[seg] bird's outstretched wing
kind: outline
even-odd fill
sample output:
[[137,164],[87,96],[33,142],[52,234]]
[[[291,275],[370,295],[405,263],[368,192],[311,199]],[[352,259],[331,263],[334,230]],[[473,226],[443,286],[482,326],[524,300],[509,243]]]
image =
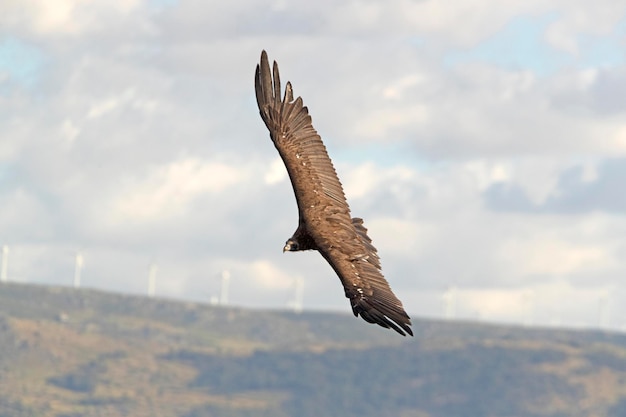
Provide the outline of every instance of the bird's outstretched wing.
[[365,320],[394,330],[403,335],[412,333],[410,328],[411,322],[401,303],[393,293],[381,272],[380,260],[361,219],[352,219],[341,184],[321,138],[313,127],[310,116],[300,97],[294,100],[292,86],[288,81],[282,99],[279,72],[276,62],[270,67],[267,55],[264,50],[255,73],[255,91],[260,114],[270,133],[271,138],[287,169],[298,205],[300,225],[315,243],[317,249],[328,262],[340,278],[355,315],[359,315]]
[[288,82],[282,99],[279,73],[277,63],[273,63],[273,79],[266,52],[262,51],[260,64],[256,67],[255,82],[256,97],[261,116],[269,131],[272,140],[286,166],[294,191],[301,219],[311,206],[317,206],[322,197],[338,211],[349,215],[349,210],[344,193],[326,149],[315,129],[313,128],[310,116],[300,97],[294,100],[291,84]]

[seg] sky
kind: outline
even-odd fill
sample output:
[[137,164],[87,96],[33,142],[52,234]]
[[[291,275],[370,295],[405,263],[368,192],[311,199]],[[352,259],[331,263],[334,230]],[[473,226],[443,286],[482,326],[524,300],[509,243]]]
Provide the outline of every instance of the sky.
[[95,0],[3,0],[0,18],[0,244],[6,246],[6,276],[8,281],[72,286],[78,254],[82,262],[80,286],[133,294],[146,294],[152,265],[155,296],[205,302],[221,297],[222,271],[230,271],[228,304],[256,308],[289,308],[302,284],[304,309],[351,312],[338,278],[317,252],[282,253],[282,248],[297,226],[297,210],[289,179],[256,108],[253,86],[254,70],[263,48],[279,65],[282,79],[292,81],[295,96],[302,96],[335,164],[354,216],[363,218],[381,258],[384,274],[412,317],[463,319],[542,326],[595,327],[626,330],[626,152],[626,0],[475,0],[305,1]]

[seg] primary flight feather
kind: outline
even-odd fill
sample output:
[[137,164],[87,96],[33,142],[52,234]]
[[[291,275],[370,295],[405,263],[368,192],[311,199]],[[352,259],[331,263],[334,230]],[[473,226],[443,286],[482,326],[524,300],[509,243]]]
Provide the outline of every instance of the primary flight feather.
[[328,262],[341,280],[355,316],[360,316],[369,323],[374,323],[386,328],[390,328],[403,335],[412,335],[410,318],[382,275],[379,257],[360,218],[352,218],[342,187],[322,140],[312,125],[311,117],[300,96],[294,100],[292,86],[288,81],[282,96],[278,67],[275,61],[270,69],[267,53],[263,51],[255,73],[255,91],[260,114],[270,133],[271,138],[287,169],[297,201],[299,216],[299,224],[292,237],[287,240],[283,251],[317,250]]

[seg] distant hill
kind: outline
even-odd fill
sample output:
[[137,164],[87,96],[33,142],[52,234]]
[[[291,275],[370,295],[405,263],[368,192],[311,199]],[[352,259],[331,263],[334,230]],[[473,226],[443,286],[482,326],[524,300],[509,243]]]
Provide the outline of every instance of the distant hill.
[[535,416],[626,417],[626,334],[498,326],[480,324],[414,320],[415,339],[405,338],[347,315],[247,310],[115,294],[92,290],[13,284],[0,284],[0,417],[159,416],[193,417],[208,416],[235,417],[518,417]]

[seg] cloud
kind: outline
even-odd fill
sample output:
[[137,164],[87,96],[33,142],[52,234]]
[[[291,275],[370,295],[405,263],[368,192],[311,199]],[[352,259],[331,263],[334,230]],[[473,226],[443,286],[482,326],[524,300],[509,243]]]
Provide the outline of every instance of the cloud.
[[113,219],[118,217],[130,222],[152,222],[171,215],[183,215],[191,201],[201,195],[211,193],[219,193],[246,179],[242,173],[234,168],[224,164],[205,162],[193,157],[189,157],[156,169],[144,180],[139,182],[133,181],[120,187],[121,191],[110,209],[110,214]]
[[286,169],[282,159],[279,157],[273,161],[264,176],[265,184],[271,185],[283,182],[288,177]]
[[514,17],[498,32],[496,36],[492,36],[472,48],[453,52],[446,57],[448,64],[453,66],[465,61],[476,61],[491,62],[501,67],[515,70],[524,69],[532,69],[534,73],[541,75],[552,73],[555,69],[573,61],[567,54],[559,53],[543,40],[543,36],[550,22],[554,21],[558,18],[553,12],[539,17],[533,16]]
[[547,275],[562,276],[577,272],[587,271],[592,272],[614,266],[618,264],[611,251],[593,244],[588,245],[580,244],[574,244],[568,240],[551,237],[549,232],[548,236],[538,233],[529,239],[521,241],[513,240],[507,242],[500,247],[500,253],[495,255],[506,263],[507,257],[511,264],[521,265],[518,275]]
[[[573,287],[566,281],[561,280],[510,291],[495,289],[472,290],[460,291],[456,288],[452,301],[456,313],[480,319],[489,319],[502,322],[515,322],[527,325],[535,325],[540,322],[542,326],[562,326],[564,317],[569,316],[568,327],[590,327],[605,326],[609,311],[602,308],[613,308],[616,300],[611,294],[611,288],[579,288]],[[584,306],[585,310],[593,312],[582,316],[575,306]],[[565,299],[568,303],[561,303]]]
[[588,35],[605,36],[610,34],[617,25],[624,22],[624,1],[618,1],[616,2],[606,3],[601,7],[589,7],[590,5],[580,2],[576,6],[563,9],[559,19],[553,22],[546,32],[546,40],[555,47],[576,55],[581,54],[581,39],[585,39],[580,35]]
[[261,260],[255,262],[252,264],[248,275],[254,279],[260,287],[267,289],[287,289],[293,286],[293,279],[290,275],[285,273],[267,261]]
[[547,184],[551,184],[543,194],[543,198],[532,201],[528,195],[531,189],[528,185],[522,186],[523,178],[495,183],[485,190],[484,197],[486,204],[492,209],[500,211],[516,211],[525,212],[574,214],[600,212],[615,213],[623,213],[626,208],[626,200],[621,192],[622,181],[626,172],[626,160],[622,158],[612,158],[584,164],[576,163],[561,171],[554,173]]
[[76,36],[103,30],[112,19],[125,17],[148,2],[138,0],[92,1],[88,3],[76,0],[56,0],[52,1],[38,0],[29,0],[19,1],[9,0],[5,7],[4,17],[0,21],[10,27],[24,26],[28,28],[37,35],[71,35]]

